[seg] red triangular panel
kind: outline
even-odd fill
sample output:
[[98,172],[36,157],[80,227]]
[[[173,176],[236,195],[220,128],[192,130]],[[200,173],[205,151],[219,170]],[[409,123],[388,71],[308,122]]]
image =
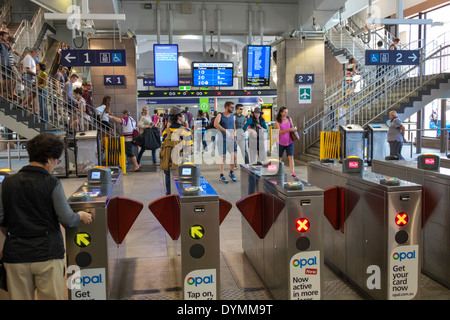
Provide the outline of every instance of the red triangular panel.
[[160,198],[150,203],[148,206],[149,209],[164,228],[169,235],[173,240],[177,240],[180,235],[180,199],[178,195],[169,195]]
[[111,199],[108,204],[107,210],[108,214],[108,229],[112,237],[117,244],[121,244],[125,238],[132,226],[142,210],[143,206],[141,202],[131,199],[122,197],[117,197]]

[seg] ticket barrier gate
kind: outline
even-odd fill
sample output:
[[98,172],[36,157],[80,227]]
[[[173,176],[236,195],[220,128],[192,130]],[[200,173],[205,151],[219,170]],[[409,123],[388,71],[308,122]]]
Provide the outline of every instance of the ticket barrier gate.
[[284,300],[317,300],[321,298],[323,281],[321,274],[323,267],[322,218],[323,214],[323,190],[313,186],[306,182],[298,180],[290,182],[286,182],[282,162],[272,161],[267,165],[261,166],[241,165],[241,191],[242,199],[235,204],[242,214],[242,244],[244,253],[266,287],[275,299]]
[[122,170],[117,167],[94,167],[88,171],[87,179],[68,200],[71,207],[75,212],[82,210],[91,213],[93,222],[88,225],[81,223],[75,228],[66,228],[66,247],[69,299],[74,300],[101,300],[118,299],[119,295],[118,289],[122,278],[122,266],[121,259],[125,257],[126,248],[125,237],[143,208],[143,204],[137,201],[123,197]]
[[354,124],[350,124],[346,125],[341,125],[340,128],[342,145],[341,146],[341,160],[349,156],[357,156],[364,160],[364,149],[365,133],[364,129],[360,125]]
[[450,288],[450,191],[450,169],[439,167],[441,160],[438,156],[429,154],[423,154],[415,161],[398,160],[398,161],[377,160],[372,163],[372,171],[377,173],[386,174],[419,184],[423,185],[422,228],[422,272],[429,277],[449,288]]
[[367,162],[370,166],[373,159],[384,159],[388,154],[387,133],[389,128],[386,124],[380,123],[382,124],[367,124],[365,128],[367,135]]
[[440,167],[445,168],[449,168],[450,170],[450,154],[448,154],[447,157],[441,157],[440,160]]
[[148,205],[149,209],[165,229],[173,241],[181,240],[181,276],[183,295],[183,300],[220,300],[220,238],[219,227],[231,209],[231,203],[221,199],[208,182],[200,174],[200,169],[198,165],[184,164],[170,171],[173,178],[173,189],[178,193],[159,198]]
[[310,162],[307,169],[308,181],[319,187],[324,188],[325,216],[328,221],[323,224],[324,255],[326,264],[345,279],[357,287],[362,294],[370,299],[391,300],[400,300],[413,299],[418,295],[420,270],[419,260],[421,205],[422,198],[420,185],[364,170],[362,159],[354,157],[344,159],[342,164],[330,163]]

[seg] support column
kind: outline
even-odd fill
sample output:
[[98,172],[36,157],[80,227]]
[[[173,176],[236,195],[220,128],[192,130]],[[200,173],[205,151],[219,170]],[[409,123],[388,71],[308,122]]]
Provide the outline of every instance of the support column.
[[[305,39],[294,38],[290,39],[285,39],[276,45],[277,55],[277,107],[287,106],[292,121],[297,127],[300,135],[304,117],[307,119],[323,110],[324,85],[325,77],[324,73],[325,57],[325,51],[324,38],[313,38]],[[299,104],[299,84],[296,84],[295,77],[296,74],[314,74],[314,83],[311,84],[311,103],[303,104]],[[294,147],[295,156],[303,152],[303,141],[301,139],[295,142]]]
[[[122,39],[121,42],[117,36],[115,42],[113,37],[93,37],[89,39],[89,49],[126,49],[127,65],[122,67],[91,67],[91,78],[93,85],[93,99],[94,107],[99,107],[104,96],[111,96],[111,111],[116,116],[121,117],[121,110],[128,109],[131,113],[132,117],[137,121],[139,120],[137,106],[137,82],[136,71],[137,67],[136,54],[136,43],[135,39]],[[104,75],[125,75],[125,85],[104,86]]]

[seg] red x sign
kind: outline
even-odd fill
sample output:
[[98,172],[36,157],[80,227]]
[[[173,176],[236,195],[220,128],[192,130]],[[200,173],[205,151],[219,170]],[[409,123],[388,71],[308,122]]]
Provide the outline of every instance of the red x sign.
[[310,226],[310,224],[309,220],[305,218],[300,218],[302,219],[297,219],[296,224],[297,231],[301,232],[305,232],[309,230]]
[[395,221],[398,226],[405,226],[408,222],[408,215],[405,213],[403,212],[397,213]]

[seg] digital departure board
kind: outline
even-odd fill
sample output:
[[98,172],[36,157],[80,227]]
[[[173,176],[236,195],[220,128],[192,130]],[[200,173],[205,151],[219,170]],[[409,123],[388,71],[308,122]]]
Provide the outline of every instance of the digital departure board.
[[192,62],[192,80],[193,86],[233,86],[233,68],[234,66],[232,62],[215,63],[213,62]]
[[244,60],[244,86],[253,86],[257,87],[264,86],[269,86],[270,82],[270,68],[271,50],[271,46],[255,46],[249,45],[244,48],[243,56]]
[[171,44],[165,45],[154,44],[153,48],[154,60],[154,71],[155,87],[178,87],[179,74],[178,61],[178,45]]

